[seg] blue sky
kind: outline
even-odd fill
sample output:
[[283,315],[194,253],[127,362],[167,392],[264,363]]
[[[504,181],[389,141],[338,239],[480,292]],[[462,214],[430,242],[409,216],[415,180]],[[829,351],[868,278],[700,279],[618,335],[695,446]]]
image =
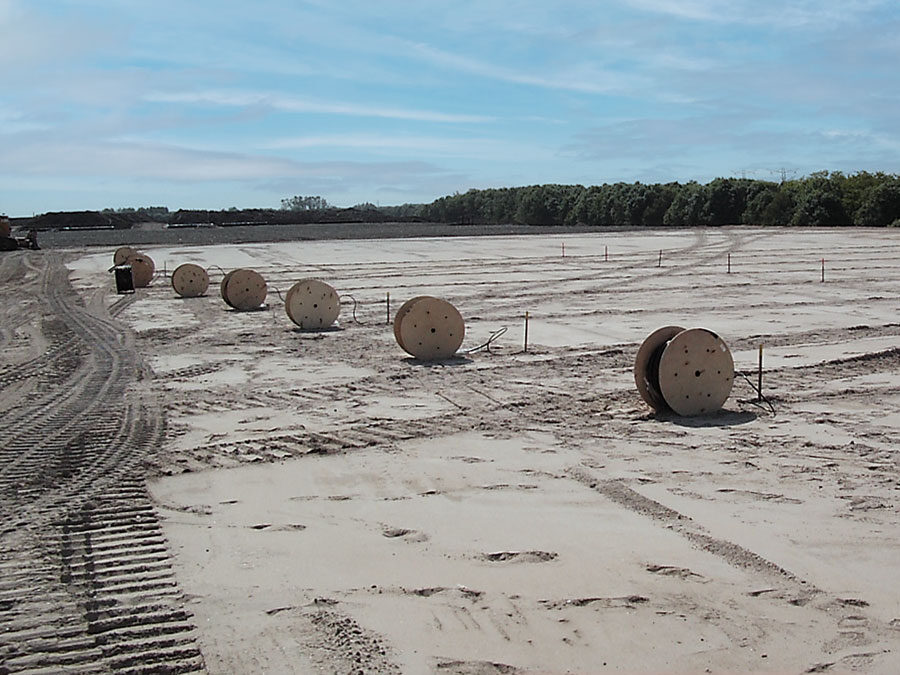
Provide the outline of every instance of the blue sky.
[[158,205],[179,208],[278,207],[283,197],[319,194],[333,204],[425,202],[466,189],[549,183],[707,181],[720,175],[778,179],[781,168],[798,177],[819,170],[900,172],[900,3],[894,0],[633,0],[548,2],[343,0],[0,0],[0,211],[15,216],[48,211]]

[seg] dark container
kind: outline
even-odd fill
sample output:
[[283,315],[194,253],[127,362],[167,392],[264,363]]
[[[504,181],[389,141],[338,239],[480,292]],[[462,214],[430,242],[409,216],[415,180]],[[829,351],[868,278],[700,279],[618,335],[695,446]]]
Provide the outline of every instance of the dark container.
[[119,265],[114,267],[114,271],[116,284],[117,293],[119,294],[134,293],[135,291],[132,273],[132,266],[127,264],[125,265]]

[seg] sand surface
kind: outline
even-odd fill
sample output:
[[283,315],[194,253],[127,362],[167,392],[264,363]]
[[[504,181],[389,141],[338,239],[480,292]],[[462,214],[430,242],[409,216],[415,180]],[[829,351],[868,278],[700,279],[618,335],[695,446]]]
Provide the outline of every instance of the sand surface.
[[[214,281],[206,298],[178,299],[162,276],[120,312],[153,373],[141,383],[166,411],[165,439],[147,462],[151,491],[207,669],[210,673],[291,672],[479,673],[712,672],[900,672],[900,231],[725,229],[691,231],[165,247],[142,247],[168,273],[183,261],[209,267]],[[720,414],[690,420],[652,415],[635,390],[631,368],[638,346],[654,329],[667,324],[708,328],[720,334],[734,354],[736,368],[755,382],[759,343],[765,346],[764,404],[741,376]],[[386,299],[393,312],[409,297],[426,294],[449,299],[467,320],[462,352],[481,346],[497,329],[508,329],[491,346],[434,366],[413,361],[395,344]],[[344,298],[338,326],[326,332],[302,333],[287,318],[279,294],[306,276],[328,281]],[[219,298],[217,280],[234,267],[252,267],[270,283],[267,310],[233,312]],[[72,281],[85,298],[105,288],[112,303],[111,253],[106,249],[88,252],[69,263]],[[527,353],[524,349],[524,312],[530,313]]]

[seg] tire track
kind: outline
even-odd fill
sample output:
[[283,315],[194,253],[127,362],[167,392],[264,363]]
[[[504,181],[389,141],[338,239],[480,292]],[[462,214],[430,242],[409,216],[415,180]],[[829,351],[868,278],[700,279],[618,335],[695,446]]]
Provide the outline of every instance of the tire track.
[[[44,384],[49,369],[59,381],[4,413],[0,430],[0,673],[55,672],[102,673],[117,672],[203,673],[204,662],[195,642],[194,628],[171,570],[167,548],[143,481],[143,461],[157,448],[165,427],[158,407],[133,387],[144,368],[130,341],[96,301],[85,307],[72,288],[60,256],[31,254],[25,262],[40,272],[31,284],[25,283],[22,292],[40,299],[43,313],[42,327],[50,333],[50,347],[39,357],[2,371],[0,382],[35,379]],[[110,311],[117,313],[129,304],[130,298],[117,301]]]

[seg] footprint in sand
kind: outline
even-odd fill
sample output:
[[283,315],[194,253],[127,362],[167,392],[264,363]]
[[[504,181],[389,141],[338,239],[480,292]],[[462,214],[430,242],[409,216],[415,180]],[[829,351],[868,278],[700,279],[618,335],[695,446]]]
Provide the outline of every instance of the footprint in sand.
[[294,523],[285,524],[273,527],[272,523],[259,523],[249,526],[250,529],[259,530],[282,531],[301,531],[306,529],[305,525]]
[[491,562],[539,563],[553,560],[558,557],[558,553],[536,550],[530,551],[500,551],[488,553],[484,553],[480,556],[485,560]]
[[686,568],[664,565],[650,564],[646,566],[646,570],[651,573],[677,577],[683,579],[697,581],[706,581],[705,577]]
[[383,536],[390,539],[402,539],[408,542],[420,542],[427,541],[429,538],[427,534],[414,530],[406,528],[384,526],[382,532]]
[[437,663],[436,668],[437,672],[449,675],[515,675],[526,672],[513,666],[503,663],[484,661],[472,661],[452,660]]

